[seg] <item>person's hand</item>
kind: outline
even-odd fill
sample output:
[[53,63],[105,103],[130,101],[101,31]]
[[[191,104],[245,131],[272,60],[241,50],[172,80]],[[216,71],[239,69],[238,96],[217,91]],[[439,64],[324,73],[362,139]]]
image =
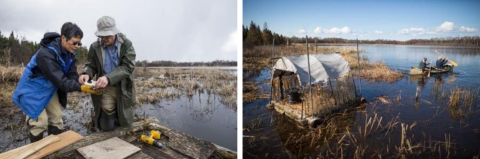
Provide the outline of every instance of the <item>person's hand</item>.
[[91,94],[98,95],[102,94],[104,92],[100,91],[94,90],[94,86],[92,85],[81,85],[81,91],[87,93]]
[[80,76],[78,81],[80,81],[78,82],[82,85],[86,84],[84,83],[87,82],[89,79],[89,75],[85,74],[84,74]]
[[98,79],[97,80],[95,86],[96,89],[101,89],[105,88],[108,84],[108,78],[105,76],[103,76]]

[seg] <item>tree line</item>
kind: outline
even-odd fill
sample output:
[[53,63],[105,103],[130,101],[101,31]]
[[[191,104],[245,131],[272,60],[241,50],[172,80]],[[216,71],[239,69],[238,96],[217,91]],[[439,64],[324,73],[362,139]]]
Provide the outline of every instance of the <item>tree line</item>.
[[[13,30],[8,37],[2,35],[0,29],[0,64],[7,66],[25,66],[29,62],[31,58],[41,47],[40,43],[28,41],[24,38],[26,37],[21,37],[15,36]],[[86,47],[82,46],[77,49],[77,65],[84,64],[87,58],[88,51]]]
[[252,21],[251,22],[249,27],[243,26],[243,40],[244,46],[254,46],[267,45],[271,45],[273,44],[273,40],[275,41],[275,45],[288,45],[288,38],[280,34],[275,33],[268,29],[268,26],[266,22],[264,24],[263,29],[259,28],[261,27]]
[[217,60],[210,62],[185,62],[165,61],[155,61],[149,62],[145,60],[141,61],[136,61],[136,64],[134,65],[141,67],[203,67],[222,66],[237,66],[237,61],[221,60]]
[[[445,37],[441,38],[421,39],[411,39],[406,41],[390,40],[386,39],[366,40],[358,40],[358,44],[386,44],[409,45],[436,45],[459,46],[480,46],[480,36],[465,36],[463,37]],[[331,38],[326,38],[310,37],[308,39],[309,43],[315,43],[315,40],[317,43],[336,44],[346,44],[357,43],[356,39]],[[293,36],[293,37],[289,38],[292,43],[306,43],[306,38],[301,36],[301,38]]]
[[[13,30],[8,37],[2,35],[0,29],[0,65],[9,66],[25,66],[29,62],[31,58],[41,47],[40,43],[28,41],[25,37],[21,37],[15,36]],[[136,61],[136,66],[159,67],[183,67],[192,66],[196,67],[201,66],[237,66],[237,62],[235,61],[216,60],[211,62],[184,62],[162,61],[155,61],[151,62],[145,61]],[[87,46],[83,46],[78,48],[76,52],[77,64],[82,67],[85,63],[87,59],[88,51]]]
[[[273,45],[273,39],[275,39],[275,45],[289,45],[293,43],[306,43],[307,39],[306,37],[295,37],[297,36],[288,37],[275,33],[268,29],[267,23],[265,22],[262,30],[255,22],[251,21],[250,25],[249,27],[243,26],[243,41],[244,47],[248,47],[265,45]],[[410,45],[439,45],[462,46],[480,46],[480,36],[465,36],[463,37],[448,37],[425,39],[413,39],[405,41],[383,39],[369,40],[358,40],[359,44],[387,44]],[[324,38],[314,37],[308,37],[308,42],[312,43],[341,44],[357,43],[356,39],[349,39],[329,37]]]

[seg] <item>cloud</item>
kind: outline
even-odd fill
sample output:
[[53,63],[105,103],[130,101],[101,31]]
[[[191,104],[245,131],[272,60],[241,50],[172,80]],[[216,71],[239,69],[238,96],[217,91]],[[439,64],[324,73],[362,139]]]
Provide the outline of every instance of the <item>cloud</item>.
[[398,34],[406,35],[407,34],[414,36],[417,36],[427,34],[443,34],[453,32],[475,32],[479,30],[475,28],[473,28],[462,26],[458,28],[454,26],[456,25],[452,22],[445,21],[444,23],[437,27],[429,29],[420,28],[416,28],[414,27],[406,29],[402,29],[398,31]]
[[370,36],[370,34],[366,34],[358,32],[350,34],[357,37],[366,37]]
[[314,33],[316,33],[321,34],[322,32],[322,28],[320,27],[318,27],[314,29]]
[[439,32],[449,32],[454,30],[454,24],[455,23],[446,21],[443,23],[438,27],[437,27],[436,31]]
[[88,12],[77,13],[71,11],[71,1],[35,1],[0,0],[0,27],[2,36],[14,31],[15,35],[24,36],[27,40],[39,42],[45,32],[50,31],[59,32],[62,24],[68,21],[76,23],[83,30],[84,36],[81,42],[87,47],[98,38],[93,34],[97,30],[96,23],[101,16],[108,15],[115,19],[118,29],[131,40],[137,54],[136,60],[167,60],[187,62],[196,61],[237,60],[237,51],[224,52],[238,46],[229,45],[230,36],[234,30],[237,30],[237,2],[212,0],[196,1],[187,0],[165,1],[145,0],[140,3],[128,0],[105,0],[101,1],[85,0],[80,4],[90,6]]
[[300,29],[298,32],[298,33],[303,34],[307,33],[306,32],[304,29]]
[[236,52],[237,48],[238,38],[237,30],[234,31],[234,32],[230,34],[228,39],[224,45],[222,46],[222,50],[226,53]]
[[377,30],[373,32],[375,33],[373,34],[383,34],[383,31]]
[[425,33],[425,29],[421,28],[417,28],[411,27],[413,28],[406,29],[402,29],[397,32],[400,34],[421,34]]
[[459,29],[459,31],[466,32],[475,32],[478,30],[475,28],[471,28],[463,26],[462,25]]
[[351,31],[349,27],[348,26],[344,26],[346,27],[340,28],[334,27],[330,29],[319,27],[315,28],[314,31],[315,33],[320,34],[347,34],[351,33]]

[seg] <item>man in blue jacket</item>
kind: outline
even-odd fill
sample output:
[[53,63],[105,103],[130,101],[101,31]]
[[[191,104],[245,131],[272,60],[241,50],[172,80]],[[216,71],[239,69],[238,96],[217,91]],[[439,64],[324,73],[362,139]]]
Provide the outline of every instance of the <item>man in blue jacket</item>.
[[49,32],[45,33],[43,38],[40,43],[41,47],[34,55],[28,63],[18,84],[14,92],[12,99],[15,104],[20,107],[27,116],[27,123],[30,128],[30,142],[32,143],[43,138],[43,134],[47,129],[49,134],[58,134],[63,132],[62,109],[66,108],[67,98],[67,92],[79,91],[96,94],[102,93],[93,90],[93,86],[80,85],[77,80],[79,76],[77,72],[76,61],[76,51],[81,45],[81,40],[83,37],[83,32],[75,23],[67,22],[61,27],[61,35],[54,32]]
[[443,69],[445,64],[449,63],[448,62],[448,61],[445,57],[439,56],[438,60],[436,62],[436,67],[439,69]]

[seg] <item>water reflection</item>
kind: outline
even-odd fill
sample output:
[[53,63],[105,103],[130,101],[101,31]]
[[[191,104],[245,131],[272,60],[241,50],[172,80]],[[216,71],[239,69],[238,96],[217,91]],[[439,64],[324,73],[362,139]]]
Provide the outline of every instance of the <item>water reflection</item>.
[[[390,132],[380,131],[373,135],[366,137],[364,142],[369,146],[365,147],[365,156],[395,154],[401,144],[403,125],[410,125],[406,136],[412,144],[420,144],[424,147],[418,152],[422,156],[432,158],[439,158],[446,157],[447,152],[455,152],[455,158],[478,156],[480,128],[479,94],[480,84],[480,49],[469,47],[417,46],[393,45],[363,45],[359,48],[366,51],[360,56],[365,56],[371,61],[382,61],[392,69],[408,73],[411,66],[416,66],[422,58],[437,59],[438,55],[435,50],[445,55],[459,64],[451,73],[433,74],[429,77],[423,76],[408,76],[394,83],[375,82],[377,83],[361,82],[362,94],[369,101],[374,101],[367,104],[366,110],[358,110],[352,119],[348,114],[346,119],[334,119],[338,121],[350,121],[344,126],[337,126],[337,133],[341,135],[346,130],[342,128],[352,125],[349,131],[353,133],[364,134],[354,130],[363,130],[367,122],[363,116],[374,116],[383,117],[382,127],[388,125],[387,121],[398,121],[396,126],[392,126]],[[320,128],[313,131],[300,128],[287,119],[283,119],[281,115],[272,114],[264,108],[268,100],[261,99],[243,105],[244,111],[244,129],[256,124],[257,129],[244,131],[244,135],[249,136],[244,138],[244,156],[248,157],[279,158],[295,157],[300,158],[317,157],[328,150],[328,145],[340,143],[334,140],[328,140],[329,144],[317,137],[325,138],[326,131]],[[268,76],[268,71],[259,71],[256,82],[263,83]],[[344,145],[343,154],[350,155],[356,152],[353,145]],[[460,94],[457,106],[451,106],[454,93]],[[397,101],[384,103],[378,101],[378,97],[382,97],[389,101]],[[436,147],[427,147],[430,140]],[[450,143],[450,147],[446,147],[446,140]],[[318,135],[318,130],[322,130],[322,135]],[[451,137],[450,141],[445,138]]]
[[160,120],[162,124],[170,128],[178,130],[199,138],[209,141],[232,150],[236,150],[236,136],[237,124],[236,111],[227,106],[221,102],[221,98],[216,94],[206,91],[195,91],[191,97],[185,93],[178,98],[166,99],[162,99],[158,104],[145,104],[136,109],[136,115],[140,117],[155,117]]

